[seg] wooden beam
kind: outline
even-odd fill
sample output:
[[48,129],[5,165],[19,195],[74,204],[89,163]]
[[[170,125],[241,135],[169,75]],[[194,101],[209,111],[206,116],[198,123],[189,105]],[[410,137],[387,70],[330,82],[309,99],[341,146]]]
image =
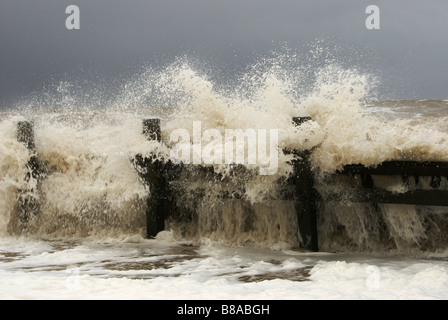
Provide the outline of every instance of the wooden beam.
[[332,194],[326,196],[326,201],[347,201],[361,203],[373,203],[396,204],[423,205],[421,206],[448,206],[448,190],[412,190],[405,193],[396,193],[384,189],[376,188],[368,189],[364,188],[356,191],[354,190],[352,195],[348,197],[348,198],[340,194]]
[[344,166],[343,170],[336,172],[339,174],[358,174],[381,175],[397,175],[420,176],[448,176],[448,162],[424,161],[426,162],[406,161],[387,161],[375,166],[370,166],[370,167],[359,164],[353,164]]
[[[309,150],[293,153],[298,157],[293,162],[294,181],[296,188],[296,212],[297,212],[301,246],[306,249],[313,251],[318,251],[317,213],[316,200],[316,192],[314,188],[314,177],[312,171],[310,160],[311,151]],[[312,119],[309,117],[293,117],[293,123],[298,126]]]

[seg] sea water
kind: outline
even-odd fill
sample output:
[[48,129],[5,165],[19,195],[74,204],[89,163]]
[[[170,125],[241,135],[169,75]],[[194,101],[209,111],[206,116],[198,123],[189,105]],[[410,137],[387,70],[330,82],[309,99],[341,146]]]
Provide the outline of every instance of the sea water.
[[[94,299],[99,298],[136,299],[348,299],[443,299],[448,298],[447,221],[445,208],[412,206],[353,204],[348,201],[326,204],[318,210],[319,253],[306,252],[298,247],[298,231],[293,202],[275,200],[275,183],[291,174],[290,156],[283,149],[312,149],[311,162],[314,170],[317,188],[323,195],[330,187],[325,180],[346,164],[376,165],[388,160],[443,161],[448,160],[448,102],[443,100],[383,101],[374,96],[374,77],[354,69],[346,69],[334,62],[315,70],[313,83],[305,89],[299,86],[304,70],[284,68],[280,62],[261,63],[251,68],[232,85],[221,86],[182,58],[162,70],[148,69],[124,84],[121,91],[107,99],[68,81],[62,81],[31,97],[26,97],[0,116],[0,299]],[[136,154],[157,155],[163,160],[167,160],[171,146],[170,132],[180,128],[192,132],[193,121],[201,121],[201,129],[279,129],[278,171],[269,177],[252,174],[234,178],[233,185],[244,186],[243,199],[252,205],[250,229],[245,227],[249,214],[240,203],[218,199],[214,185],[204,185],[204,181],[191,179],[175,184],[176,195],[184,205],[196,209],[191,218],[181,221],[168,220],[166,229],[155,239],[145,239],[145,221],[146,199],[152,193],[141,179],[131,160]],[[17,121],[25,120],[34,122],[36,154],[45,174],[36,193],[36,181],[25,179],[31,154],[17,139]],[[18,204],[20,190],[27,190],[39,201],[39,213],[24,222],[19,215]],[[148,141],[142,134],[142,119],[153,117],[162,119],[162,142]],[[298,128],[290,121],[297,116],[310,116],[312,121]],[[230,166],[218,163],[213,169],[224,177],[229,177]],[[195,203],[198,187],[206,193],[201,204]],[[398,190],[403,187],[399,180],[394,187]],[[439,188],[447,188],[444,178]],[[342,192],[338,183],[332,186]]]

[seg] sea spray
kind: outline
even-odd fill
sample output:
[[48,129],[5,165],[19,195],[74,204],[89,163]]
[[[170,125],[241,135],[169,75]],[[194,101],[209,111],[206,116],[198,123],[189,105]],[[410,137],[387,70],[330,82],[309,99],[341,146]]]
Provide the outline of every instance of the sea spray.
[[[45,92],[20,101],[17,108],[2,114],[0,154],[2,158],[0,195],[2,203],[0,220],[2,232],[6,233],[14,214],[17,190],[23,182],[24,166],[29,158],[28,151],[15,140],[15,116],[19,114],[35,122],[37,156],[45,172],[40,195],[41,212],[28,226],[27,233],[52,237],[64,236],[97,237],[141,233],[144,228],[145,199],[152,194],[141,180],[130,159],[137,154],[149,155],[154,152],[164,160],[169,160],[169,149],[174,146],[169,136],[173,130],[184,129],[193,136],[193,121],[200,121],[202,133],[209,129],[224,131],[228,129],[278,130],[278,169],[272,176],[257,175],[257,164],[247,164],[243,171],[229,164],[213,164],[213,170],[220,179],[213,181],[207,180],[196,170],[186,171],[182,179],[173,182],[171,186],[176,192],[177,204],[190,210],[187,216],[171,218],[168,225],[177,237],[198,241],[211,239],[239,245],[249,243],[270,247],[297,246],[299,236],[294,206],[291,200],[282,201],[278,195],[278,186],[290,176],[292,155],[283,150],[312,150],[312,162],[318,189],[325,197],[326,179],[336,170],[347,164],[357,163],[372,165],[393,159],[436,160],[447,161],[447,117],[412,119],[389,119],[379,116],[368,107],[374,88],[375,78],[351,68],[345,68],[334,61],[323,67],[307,70],[297,56],[283,56],[258,62],[230,86],[222,86],[207,76],[207,71],[192,67],[184,57],[162,70],[147,69],[122,85],[122,90],[110,98],[94,88],[87,90],[69,82],[62,82]],[[401,238],[412,245],[434,244],[433,238],[422,230],[435,230],[435,221],[442,226],[445,222],[441,214],[432,213],[423,220],[362,204],[352,205],[348,199],[338,204],[319,205],[321,250],[377,250],[382,247],[396,248],[399,241],[389,240]],[[147,141],[142,134],[141,120],[153,117],[162,118],[162,144]],[[313,120],[298,127],[291,120],[297,116],[310,116]],[[399,219],[409,220],[413,227],[397,232]],[[239,191],[234,200],[222,198],[222,192]],[[333,187],[341,192],[348,192],[344,184],[336,183]],[[309,75],[313,82],[305,87],[300,86]]]
[[27,164],[31,156],[29,150],[22,144],[17,141],[17,133],[16,122],[23,119],[18,117],[14,117],[10,120],[0,121],[0,204],[0,236],[4,236],[8,233],[10,218],[14,219],[19,218],[14,215],[18,208],[18,202],[19,196],[18,189],[27,190],[27,183],[25,178],[28,171]]

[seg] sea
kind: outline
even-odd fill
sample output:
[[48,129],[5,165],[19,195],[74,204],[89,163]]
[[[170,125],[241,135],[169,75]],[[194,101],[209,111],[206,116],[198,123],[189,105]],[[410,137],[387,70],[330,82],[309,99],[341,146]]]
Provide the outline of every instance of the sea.
[[[277,198],[277,188],[292,173],[291,160],[295,155],[282,150],[311,150],[310,158],[317,191],[324,196],[330,187],[342,193],[347,191],[343,183],[331,180],[333,174],[348,164],[375,166],[389,160],[448,161],[448,100],[388,100],[375,93],[375,79],[371,75],[333,63],[314,71],[311,85],[298,86],[309,74],[273,63],[253,66],[230,83],[221,84],[201,70],[180,59],[162,70],[146,69],[127,81],[111,96],[96,88],[69,81],[60,81],[18,101],[0,112],[0,300],[90,300],[103,299],[130,300],[384,300],[443,300],[448,298],[448,208],[407,205],[352,203],[349,198],[322,204],[318,211],[319,252],[312,252],[300,247],[296,213],[291,201]],[[217,184],[204,181],[193,173],[173,183],[174,195],[189,214],[181,217],[166,217],[165,228],[152,239],[146,236],[146,206],[152,192],[142,179],[132,160],[138,154],[166,161],[174,144],[171,134],[176,128],[192,133],[194,121],[201,123],[201,130],[250,129],[278,130],[278,152],[276,173],[262,176],[250,169],[240,176],[233,174],[229,164],[215,162],[214,169],[227,184],[243,190],[236,202],[217,197]],[[161,122],[161,142],[148,140],[142,133],[142,120],[157,117]],[[34,147],[31,151],[17,139],[18,122],[32,122],[34,130]],[[39,161],[40,177],[31,174],[30,160],[33,156]],[[389,188],[400,193],[405,187],[401,178],[388,184]],[[38,208],[24,217],[23,209],[27,202],[38,203]],[[311,117],[310,121],[299,127],[294,125],[292,117]],[[440,177],[437,189],[448,189],[448,177]],[[257,168],[262,164],[247,162],[247,169]],[[427,188],[431,181],[420,179],[418,183]],[[209,148],[217,151],[218,142]]]

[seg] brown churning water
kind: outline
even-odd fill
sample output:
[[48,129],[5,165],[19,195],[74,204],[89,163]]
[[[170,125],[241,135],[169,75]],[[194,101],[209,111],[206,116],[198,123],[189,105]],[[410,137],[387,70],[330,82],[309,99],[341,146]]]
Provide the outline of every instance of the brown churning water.
[[[296,246],[298,237],[291,202],[275,200],[274,182],[291,174],[290,155],[283,154],[282,149],[314,149],[311,158],[319,190],[324,193],[328,175],[348,164],[375,165],[387,160],[448,161],[448,100],[399,101],[372,101],[369,76],[333,65],[318,71],[313,88],[304,93],[294,87],[294,77],[288,77],[276,68],[246,74],[235,87],[222,89],[188,65],[179,62],[161,72],[147,71],[125,86],[123,92],[107,102],[88,99],[70,83],[61,82],[54,91],[26,99],[12,109],[2,112],[0,126],[0,236],[27,234],[42,237],[83,237],[104,238],[143,233],[146,198],[149,192],[129,160],[137,153],[147,154],[156,153],[166,160],[171,146],[170,131],[181,128],[191,131],[193,121],[201,121],[201,129],[279,129],[278,171],[272,176],[249,175],[232,182],[245,188],[244,200],[254,206],[249,213],[241,203],[223,201],[215,197],[214,187],[192,179],[176,185],[179,197],[185,205],[191,204],[195,211],[190,220],[170,223],[177,237],[196,242],[212,239],[239,245],[248,243],[270,247]],[[448,221],[442,208],[420,208],[415,206],[381,205],[378,209],[365,204],[355,204],[341,201],[319,209],[319,234],[321,250],[436,250],[448,240],[438,231],[446,229]],[[36,154],[46,173],[39,192],[40,213],[24,226],[17,220],[18,189],[26,189],[24,178],[30,154],[16,139],[16,123],[25,119],[35,122]],[[141,119],[157,116],[162,119],[162,142],[147,141],[142,134]],[[298,128],[290,122],[294,116],[311,116],[312,121]],[[204,189],[206,202],[197,205],[195,192],[199,187]],[[217,164],[214,168],[225,177],[230,166]],[[448,188],[448,182],[444,176],[439,188]],[[401,190],[398,181],[395,189]]]

